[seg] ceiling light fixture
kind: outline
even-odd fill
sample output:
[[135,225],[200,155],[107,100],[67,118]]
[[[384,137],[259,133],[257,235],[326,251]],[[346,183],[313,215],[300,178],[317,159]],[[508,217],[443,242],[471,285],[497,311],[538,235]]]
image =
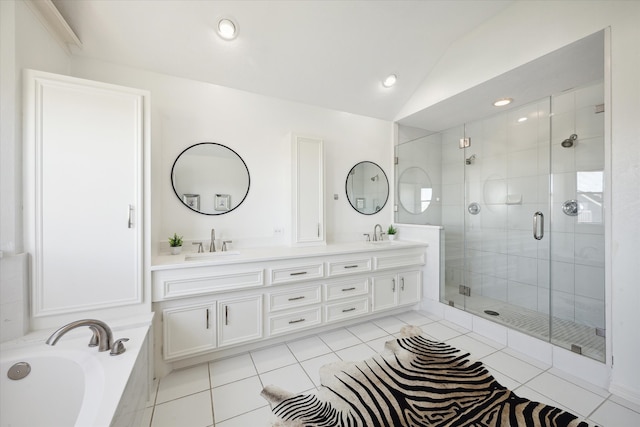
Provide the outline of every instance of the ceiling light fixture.
[[525,121],[529,119],[526,117],[520,117],[517,121],[517,122],[521,122],[520,123]]
[[497,100],[492,104],[497,107],[504,106],[505,106],[511,103],[514,100],[511,98],[502,98]]
[[237,35],[238,30],[236,29],[238,28],[234,21],[228,18],[222,18],[218,23],[217,27],[217,31],[221,38],[226,40],[230,40],[234,39]]
[[385,88],[389,88],[393,86],[396,82],[397,81],[397,77],[395,74],[391,74],[383,80],[382,84]]

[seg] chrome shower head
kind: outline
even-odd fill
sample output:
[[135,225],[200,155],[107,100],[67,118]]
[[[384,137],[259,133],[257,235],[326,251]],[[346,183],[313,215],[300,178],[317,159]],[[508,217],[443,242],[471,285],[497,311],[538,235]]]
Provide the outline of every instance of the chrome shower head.
[[561,142],[561,146],[564,148],[568,148],[573,147],[574,143],[577,139],[578,138],[576,134],[571,134],[570,137]]
[[468,158],[465,159],[465,164],[467,165],[471,165],[476,158],[476,157],[475,153]]
[[370,178],[372,182],[373,181],[377,181],[379,178],[378,174],[377,173],[376,175]]

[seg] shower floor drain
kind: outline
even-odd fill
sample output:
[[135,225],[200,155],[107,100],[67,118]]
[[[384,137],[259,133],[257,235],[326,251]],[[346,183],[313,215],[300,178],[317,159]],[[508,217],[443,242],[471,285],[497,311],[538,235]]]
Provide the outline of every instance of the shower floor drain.
[[485,313],[492,316],[499,316],[499,313],[495,311],[491,310],[484,310],[484,314]]

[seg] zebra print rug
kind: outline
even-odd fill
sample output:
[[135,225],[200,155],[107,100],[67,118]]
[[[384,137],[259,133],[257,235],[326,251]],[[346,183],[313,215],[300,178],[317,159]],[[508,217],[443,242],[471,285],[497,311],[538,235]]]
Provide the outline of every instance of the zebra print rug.
[[388,351],[361,362],[338,362],[325,365],[320,369],[321,387],[317,393],[293,395],[273,385],[266,386],[260,394],[273,405],[273,426],[292,427],[308,426],[313,427],[435,426],[504,427],[588,427],[587,423],[580,421],[575,415],[557,408],[519,397],[496,381],[481,363],[469,360],[469,355],[446,344],[429,340],[420,336],[422,332],[418,327],[403,327],[403,338],[387,342],[385,346]]

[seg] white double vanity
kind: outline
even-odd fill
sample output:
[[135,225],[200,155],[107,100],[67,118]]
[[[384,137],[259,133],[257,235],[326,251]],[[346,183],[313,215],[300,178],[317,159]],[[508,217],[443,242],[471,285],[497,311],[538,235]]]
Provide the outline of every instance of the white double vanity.
[[230,353],[221,351],[250,343],[265,343],[274,338],[289,337],[298,332],[306,329],[360,322],[366,317],[419,303],[422,295],[423,271],[426,265],[426,245],[422,243],[381,241],[337,244],[311,247],[279,247],[246,249],[235,253],[218,252],[175,256],[167,255],[155,257],[152,268],[152,290],[154,309],[161,317],[162,356],[166,363],[213,352]]

